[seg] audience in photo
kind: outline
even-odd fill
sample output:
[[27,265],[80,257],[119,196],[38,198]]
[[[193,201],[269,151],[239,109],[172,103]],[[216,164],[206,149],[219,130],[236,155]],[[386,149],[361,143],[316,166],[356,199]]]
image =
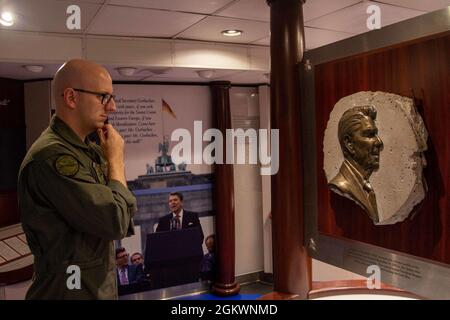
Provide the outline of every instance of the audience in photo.
[[215,268],[215,235],[209,235],[205,240],[205,245],[208,251],[208,253],[204,255],[204,256],[201,262],[200,273],[200,277],[202,281],[212,281],[214,276]]
[[136,252],[132,254],[130,258],[132,264],[137,265],[142,264],[143,266],[144,262],[144,258],[142,254],[138,252]]
[[132,264],[142,269],[144,276],[144,277],[146,280],[150,280],[150,273],[147,269],[144,264],[144,258],[142,254],[138,252],[136,252],[132,254],[130,258]]
[[116,258],[117,276],[118,286],[124,286],[132,284],[144,282],[145,280],[145,275],[143,269],[141,265],[129,264],[129,254],[127,253],[125,248],[121,247],[116,249]]

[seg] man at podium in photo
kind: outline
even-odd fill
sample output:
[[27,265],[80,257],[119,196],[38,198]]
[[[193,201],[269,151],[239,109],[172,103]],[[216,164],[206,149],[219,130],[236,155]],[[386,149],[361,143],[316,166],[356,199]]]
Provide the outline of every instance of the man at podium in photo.
[[203,241],[203,233],[199,219],[197,213],[188,211],[183,209],[183,195],[178,192],[173,192],[169,194],[169,199],[168,201],[170,212],[169,214],[160,218],[157,227],[156,232],[169,231],[174,231],[189,228],[199,227],[201,234],[202,241],[201,239],[200,246]]
[[191,212],[183,209],[183,194],[175,192],[169,194],[169,203],[170,213],[160,218],[156,232],[147,236],[146,264],[151,268],[153,289],[180,285],[199,281],[200,277],[200,265],[203,255],[202,245],[204,236],[203,231],[197,213]]

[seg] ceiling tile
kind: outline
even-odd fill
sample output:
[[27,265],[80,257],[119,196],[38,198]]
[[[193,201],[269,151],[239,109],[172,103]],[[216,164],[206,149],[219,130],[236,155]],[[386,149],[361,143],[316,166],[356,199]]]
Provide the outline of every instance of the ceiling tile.
[[341,32],[311,28],[305,27],[305,41],[306,49],[308,50],[323,46],[338,41],[354,36],[355,35]]
[[270,21],[270,9],[267,4],[266,0],[240,0],[235,3],[222,10],[216,14],[220,16],[231,17],[246,19],[263,21],[268,22]]
[[[208,41],[242,43],[249,43],[260,39],[270,34],[269,33],[270,25],[266,22],[253,21],[222,17],[210,16],[199,23],[188,29],[179,35],[178,38],[201,40]],[[236,37],[227,37],[222,35],[220,32],[227,29],[232,29],[243,30],[243,35]]]
[[177,41],[174,46],[175,54],[173,60],[174,65],[196,68],[200,68],[235,69],[246,69],[249,67],[248,54],[249,56],[248,48],[244,46],[228,45],[213,43],[201,43],[197,41]]
[[448,6],[450,6],[450,0],[426,0],[428,1],[420,0],[379,0],[379,2],[382,2],[388,4],[400,6],[413,9],[430,12],[444,8]]
[[[335,42],[354,36],[354,34],[347,33],[321,29],[305,27],[305,41],[306,49],[310,50],[319,47]],[[270,36],[265,38],[261,39],[252,43],[253,44],[270,46]]]
[[[267,4],[266,0],[240,0],[235,3],[218,12],[217,15],[222,16],[239,18],[244,19],[256,20],[270,22],[270,8]],[[334,12],[341,9],[358,3],[361,0],[307,0],[303,8],[304,20],[307,21]]]
[[[234,4],[217,13],[217,15],[222,16],[262,21],[270,22],[270,7],[267,5],[266,0],[239,0]],[[358,3],[361,1],[359,0],[307,0],[303,7],[304,20],[308,21]]]
[[266,36],[268,37],[265,37],[254,42],[252,42],[252,44],[261,45],[270,46],[270,36]]
[[360,0],[332,0],[334,1],[326,0],[310,0],[305,3],[303,8],[304,16],[304,21],[308,21],[325,15],[329,14],[360,2]]
[[366,13],[366,11],[369,5],[376,5],[380,7],[381,13],[381,23],[382,27],[398,22],[412,18],[416,16],[424,14],[424,12],[410,9],[404,8],[368,1],[369,2],[360,3],[310,21],[305,26],[337,31],[358,34],[370,31],[367,27],[367,20],[370,15]]
[[[4,27],[0,25],[0,29],[17,30],[25,31],[46,32],[71,33],[82,33],[87,26],[101,6],[102,5],[83,2],[46,0],[35,1],[23,0],[0,0],[0,9],[7,11],[11,11],[15,17],[15,24],[11,27]],[[73,4],[79,5],[81,13],[81,30],[69,30],[66,25],[66,21],[69,16],[66,12],[67,8]]]
[[107,3],[112,4],[127,6],[131,6],[145,8],[161,9],[188,12],[206,14],[210,14],[216,11],[231,2],[233,0],[112,0]]
[[98,14],[88,31],[89,34],[106,35],[131,36],[160,37],[171,37],[203,18],[204,16],[194,14],[147,9],[132,8],[113,6],[108,6]]

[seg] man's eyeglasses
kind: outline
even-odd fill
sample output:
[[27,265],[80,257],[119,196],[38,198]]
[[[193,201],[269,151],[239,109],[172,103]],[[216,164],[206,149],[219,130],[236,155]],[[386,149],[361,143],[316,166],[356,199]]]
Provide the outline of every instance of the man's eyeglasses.
[[117,260],[120,259],[127,257],[128,257],[128,254],[123,254],[125,255],[117,256],[116,258]]
[[87,90],[75,88],[73,88],[74,91],[91,94],[101,97],[101,104],[105,106],[109,104],[112,99],[116,100],[115,99],[115,95],[114,95],[107,93],[95,92]]

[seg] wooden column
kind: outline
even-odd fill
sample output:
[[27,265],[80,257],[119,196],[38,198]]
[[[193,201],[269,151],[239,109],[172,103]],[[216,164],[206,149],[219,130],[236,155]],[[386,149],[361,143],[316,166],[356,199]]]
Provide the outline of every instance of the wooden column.
[[[237,294],[241,288],[235,281],[235,248],[234,189],[233,164],[216,164],[214,168],[214,174],[215,178],[214,187],[214,208],[216,215],[215,219],[216,229],[216,264],[217,268],[212,288],[212,293],[222,296],[228,296]],[[224,81],[210,82],[213,111],[213,121],[214,127],[222,132],[224,139],[224,147],[223,154],[225,163],[226,155],[226,146],[225,141],[226,133],[226,129],[231,129],[231,120],[229,96],[230,82]]]
[[303,58],[304,48],[303,0],[266,0],[270,7],[271,49],[271,127],[279,130],[279,145],[280,165],[278,173],[272,177],[271,184],[272,214],[274,291],[295,294],[300,298],[306,298],[311,286],[311,261],[304,246],[304,223],[303,200],[302,167],[300,115],[300,82],[299,65]]

